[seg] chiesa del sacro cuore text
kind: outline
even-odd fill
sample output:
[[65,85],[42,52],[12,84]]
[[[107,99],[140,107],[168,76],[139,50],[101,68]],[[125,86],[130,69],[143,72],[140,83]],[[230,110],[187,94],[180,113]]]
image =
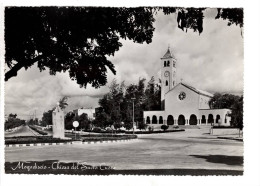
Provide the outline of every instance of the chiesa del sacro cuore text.
[[213,96],[212,94],[205,91],[200,90],[194,87],[182,82],[176,83],[176,65],[177,61],[170,49],[169,47],[165,55],[161,59],[161,96],[162,110],[158,111],[144,111],[144,120],[146,124],[154,124],[181,125],[212,125],[216,124],[221,125],[230,125],[230,119],[229,114],[232,111],[228,109],[210,109],[209,105],[209,101]]

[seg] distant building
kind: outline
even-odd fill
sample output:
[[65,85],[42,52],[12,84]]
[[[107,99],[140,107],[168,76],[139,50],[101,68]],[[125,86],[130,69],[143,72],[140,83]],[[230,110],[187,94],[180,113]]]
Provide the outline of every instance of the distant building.
[[82,108],[78,109],[72,110],[74,111],[72,112],[79,116],[83,114],[83,113],[87,114],[88,118],[92,120],[96,119],[95,118],[95,109],[89,108]]
[[229,115],[232,111],[229,109],[210,109],[209,105],[209,101],[213,96],[212,94],[205,91],[200,90],[194,87],[182,82],[176,83],[176,66],[177,60],[168,48],[167,52],[161,59],[161,95],[162,111],[144,111],[144,120],[146,124],[156,124],[179,125],[209,125],[213,124],[230,125],[230,121],[231,119]]

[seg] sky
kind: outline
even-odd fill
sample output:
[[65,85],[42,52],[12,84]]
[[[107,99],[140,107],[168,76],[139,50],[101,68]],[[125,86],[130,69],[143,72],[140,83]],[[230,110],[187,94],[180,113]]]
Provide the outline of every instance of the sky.
[[52,109],[63,96],[69,96],[68,102],[69,106],[65,110],[66,112],[75,109],[83,107],[88,108],[93,108],[98,107],[98,101],[104,94],[108,92],[108,86],[114,78],[119,82],[124,81],[127,85],[133,83],[137,83],[140,77],[147,79],[147,82],[153,76],[158,80],[160,73],[161,62],[160,58],[164,55],[169,45],[172,52],[177,59],[176,67],[177,69],[177,84],[181,78],[183,82],[199,89],[214,93],[218,92],[222,93],[243,94],[243,55],[243,38],[240,27],[235,25],[227,26],[227,21],[221,20],[215,20],[216,13],[216,9],[208,9],[204,15],[203,32],[200,34],[191,30],[186,33],[177,27],[176,14],[166,15],[159,13],[156,16],[154,25],[155,29],[151,44],[138,44],[128,40],[121,40],[123,45],[113,56],[107,57],[115,66],[117,72],[115,76],[110,72],[108,72],[108,82],[106,86],[96,89],[89,85],[87,88],[80,88],[75,81],[70,80],[68,73],[57,73],[56,76],[50,76],[48,70],[41,72],[37,69],[36,65],[26,70],[23,69],[18,72],[18,76],[12,78],[5,83],[5,114],[16,113],[19,118],[27,119],[36,112],[36,117],[41,119],[43,112]]

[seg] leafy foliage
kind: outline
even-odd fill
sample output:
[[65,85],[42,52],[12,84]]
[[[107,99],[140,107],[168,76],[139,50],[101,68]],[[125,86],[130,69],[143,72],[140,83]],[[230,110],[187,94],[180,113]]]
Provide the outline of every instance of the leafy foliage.
[[241,131],[243,128],[243,96],[241,96],[238,101],[237,101],[233,104],[231,108],[232,110],[231,116],[232,120],[231,118],[231,123],[232,125],[238,127]]
[[68,112],[65,116],[65,129],[68,130],[74,129],[73,124],[74,121],[78,121],[79,123],[79,127],[76,128],[76,130],[81,130],[85,131],[90,129],[91,127],[91,122],[88,118],[87,114],[84,113],[79,116],[73,112]]
[[6,63],[10,70],[6,72],[5,77],[6,81],[17,74],[20,69],[24,67],[26,69],[30,67],[36,62],[38,62],[38,67],[41,71],[49,68],[51,76],[57,72],[68,71],[71,79],[76,81],[81,86],[85,88],[89,82],[93,87],[98,87],[106,84],[107,80],[107,68],[111,70],[115,75],[114,65],[106,57],[112,55],[123,45],[119,42],[119,38],[129,39],[139,43],[150,43],[154,29],[152,24],[154,20],[152,12],[149,8],[111,8],[77,7],[7,7],[5,10],[5,30],[6,52]]
[[11,118],[16,118],[17,116],[17,114],[14,114],[10,113],[8,117]]
[[67,100],[68,102],[68,98],[69,97],[65,96],[59,100],[59,106],[60,106],[63,111],[68,105]]
[[70,130],[73,129],[73,124],[72,124],[74,120],[79,119],[77,118],[76,117],[76,116],[74,112],[68,112],[65,116],[65,128],[66,130]]
[[182,29],[184,31],[185,28],[187,33],[188,28],[189,29],[193,29],[196,33],[198,30],[199,34],[202,33],[203,29],[203,13],[202,11],[206,9],[204,8],[186,8],[184,9],[180,9],[178,12],[177,20],[178,26],[178,28]]
[[230,94],[226,94],[222,95],[222,94],[217,93],[215,94],[214,95],[212,99],[210,99],[209,104],[210,108],[216,109],[220,109],[224,108],[231,109],[233,104],[239,100],[239,96],[237,96]]
[[161,129],[165,131],[170,127],[167,125],[162,125],[161,128]]
[[43,115],[41,125],[43,126],[52,125],[52,114],[53,110],[49,110],[49,111],[43,113]]
[[214,18],[216,19],[223,18],[221,19],[228,20],[228,24],[227,25],[229,26],[233,24],[238,25],[241,27],[243,27],[243,9],[241,8],[218,8],[218,13],[216,17]]
[[99,101],[100,108],[96,115],[95,125],[103,128],[109,126],[113,124],[115,128],[119,128],[120,126],[124,126],[128,130],[133,127],[133,101],[134,103],[134,114],[135,122],[137,122],[137,127],[140,129],[146,129],[147,126],[143,123],[143,110],[160,110],[160,88],[155,82],[154,78],[153,76],[146,87],[145,82],[146,81],[144,78],[140,78],[137,84],[131,84],[127,86],[122,81],[120,85],[115,79],[110,86],[110,92],[102,97]]
[[17,114],[9,114],[9,116],[7,120],[6,122],[5,120],[5,124],[4,126],[5,130],[11,129],[17,127],[22,126],[20,125],[25,125],[25,120],[22,120],[18,118],[16,118],[17,116]]
[[231,109],[231,125],[240,128],[242,131],[243,127],[243,96],[237,96],[230,94],[226,94],[222,95],[218,93],[216,93],[211,99],[209,102],[210,108],[213,109],[222,109],[224,108]]
[[85,132],[85,130],[89,130],[91,127],[91,122],[88,118],[88,115],[84,113],[80,115],[78,119],[79,119],[79,129],[83,129]]
[[39,125],[39,123],[38,118],[34,118],[36,119],[30,119],[30,120],[26,122],[26,124],[31,125]]

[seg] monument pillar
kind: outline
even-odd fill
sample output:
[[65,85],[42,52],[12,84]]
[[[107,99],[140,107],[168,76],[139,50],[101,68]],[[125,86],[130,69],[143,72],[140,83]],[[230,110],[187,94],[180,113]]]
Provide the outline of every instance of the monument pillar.
[[53,112],[52,113],[53,132],[53,138],[57,138],[64,139],[65,137],[65,132],[64,127],[65,129],[64,122],[64,113],[62,109],[61,109],[59,105],[57,105],[57,106]]

